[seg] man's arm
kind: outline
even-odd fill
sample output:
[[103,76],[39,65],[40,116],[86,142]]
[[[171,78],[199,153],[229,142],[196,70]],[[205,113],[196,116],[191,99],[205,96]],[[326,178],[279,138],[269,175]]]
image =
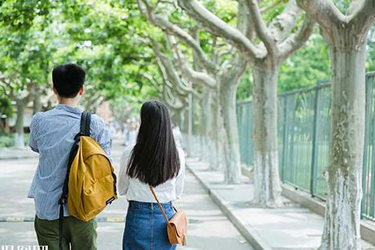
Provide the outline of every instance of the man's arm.
[[40,118],[40,114],[38,113],[33,116],[30,126],[30,135],[29,144],[28,144],[32,151],[39,153],[38,145],[37,144],[37,137],[39,124]]
[[91,132],[91,137],[97,141],[110,159],[111,161],[111,135],[109,127],[107,126],[103,120],[103,119],[96,115],[92,115]]

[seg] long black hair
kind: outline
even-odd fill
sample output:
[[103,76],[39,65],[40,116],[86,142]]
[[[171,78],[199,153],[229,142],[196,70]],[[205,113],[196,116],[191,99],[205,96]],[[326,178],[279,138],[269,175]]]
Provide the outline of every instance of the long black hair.
[[158,101],[147,101],[142,105],[141,112],[141,123],[138,134],[136,144],[132,151],[128,166],[127,174],[133,178],[137,178],[142,182],[155,187],[177,176],[180,169],[180,161],[171,126],[171,122],[169,112],[166,106],[162,103]]

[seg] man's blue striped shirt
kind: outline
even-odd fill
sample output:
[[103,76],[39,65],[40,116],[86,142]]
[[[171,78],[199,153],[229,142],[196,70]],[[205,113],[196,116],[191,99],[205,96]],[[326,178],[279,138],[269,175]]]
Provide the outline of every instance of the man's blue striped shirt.
[[[38,218],[49,220],[54,220],[59,218],[59,206],[58,201],[61,195],[67,169],[69,155],[75,136],[80,131],[80,119],[82,112],[80,109],[67,106],[59,103],[54,109],[44,112],[40,112],[34,115],[30,127],[31,131],[29,145],[32,150],[39,153],[39,162],[27,197],[35,199],[35,211]],[[110,158],[110,133],[109,129],[102,119],[96,115],[92,115],[90,130],[91,137],[99,143]],[[67,207],[64,208],[65,216],[68,216]]]

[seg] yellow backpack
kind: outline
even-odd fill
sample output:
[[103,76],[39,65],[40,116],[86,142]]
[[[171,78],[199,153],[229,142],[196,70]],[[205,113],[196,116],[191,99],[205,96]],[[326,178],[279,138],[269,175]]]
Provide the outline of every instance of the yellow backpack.
[[77,154],[72,163],[69,176],[69,182],[68,184],[69,190],[67,202],[69,214],[83,221],[88,221],[97,215],[111,202],[116,199],[114,171],[109,160],[100,145],[92,138],[85,136],[81,136],[79,149]]
[[83,221],[88,221],[92,219],[97,215],[109,204],[117,198],[116,185],[116,176],[110,161],[98,142],[90,137],[90,132],[91,114],[87,112],[82,112],[80,131],[74,138],[74,143],[70,152],[67,175],[64,184],[62,195],[59,201],[60,207],[60,243],[62,239],[62,221],[64,214],[64,205],[67,201],[68,210],[69,214]]

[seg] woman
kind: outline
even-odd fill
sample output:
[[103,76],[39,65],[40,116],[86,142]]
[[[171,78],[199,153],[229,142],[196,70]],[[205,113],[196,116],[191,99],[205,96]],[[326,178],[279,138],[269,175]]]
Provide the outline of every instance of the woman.
[[121,167],[119,179],[119,193],[126,196],[129,202],[129,206],[126,218],[126,222],[123,240],[123,250],[140,250],[144,249],[167,250],[176,249],[176,246],[171,245],[168,240],[167,233],[167,224],[149,187],[152,186],[168,217],[171,218],[174,214],[172,202],[181,197],[184,185],[185,163],[184,153],[182,149],[176,147],[171,126],[171,122],[168,110],[165,105],[157,101],[149,101],[144,103],[141,109],[141,123],[137,139],[135,146],[130,146],[126,148],[121,158]]

